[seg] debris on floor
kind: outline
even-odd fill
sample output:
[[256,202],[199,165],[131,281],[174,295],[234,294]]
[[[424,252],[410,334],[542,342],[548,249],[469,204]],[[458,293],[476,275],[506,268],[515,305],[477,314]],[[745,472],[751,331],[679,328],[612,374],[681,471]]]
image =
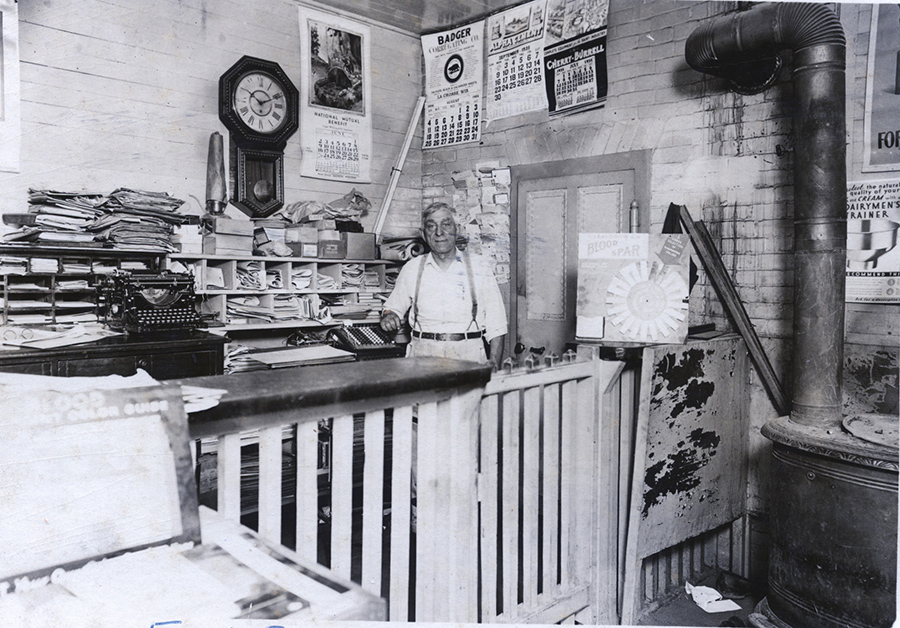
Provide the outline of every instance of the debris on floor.
[[704,586],[693,586],[689,582],[685,582],[685,590],[692,598],[695,603],[703,610],[708,613],[715,613],[741,610],[740,606],[731,600],[723,598],[723,595],[713,588]]

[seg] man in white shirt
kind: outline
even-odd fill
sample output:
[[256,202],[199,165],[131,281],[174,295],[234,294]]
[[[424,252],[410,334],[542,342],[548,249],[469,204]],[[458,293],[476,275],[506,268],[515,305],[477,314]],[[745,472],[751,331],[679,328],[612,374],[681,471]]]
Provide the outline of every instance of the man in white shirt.
[[[385,331],[394,332],[400,329],[402,318],[408,314],[412,337],[407,356],[434,356],[490,363],[497,369],[503,357],[503,343],[507,328],[507,316],[498,285],[490,266],[483,257],[456,249],[457,226],[452,208],[445,203],[433,203],[423,210],[423,231],[431,253],[410,260],[401,270],[392,293],[385,303],[380,325]],[[483,338],[490,347],[490,359],[486,355]]]

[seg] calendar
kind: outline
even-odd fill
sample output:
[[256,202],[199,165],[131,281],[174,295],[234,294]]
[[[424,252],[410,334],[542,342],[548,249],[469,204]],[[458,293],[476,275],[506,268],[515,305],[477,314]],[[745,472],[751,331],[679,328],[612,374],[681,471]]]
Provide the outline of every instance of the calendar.
[[455,107],[450,106],[434,107],[426,117],[423,142],[423,148],[430,148],[473,141],[479,138],[479,106],[477,101],[462,103]]
[[590,103],[596,101],[597,97],[596,70],[593,58],[587,58],[562,67],[556,71],[554,89],[556,96],[557,109],[568,109],[584,103]]
[[301,46],[301,63],[305,79],[300,81],[300,144],[301,151],[300,174],[307,177],[364,183],[371,181],[372,122],[370,56],[370,30],[367,25],[305,7],[299,7]]
[[492,120],[528,112],[546,109],[547,103],[543,80],[543,47],[546,0],[536,0],[530,3],[518,6],[488,18],[488,79],[485,119]]
[[608,84],[606,57],[608,0],[548,0],[543,67],[549,114],[571,113],[601,106],[606,103]]
[[325,129],[317,129],[316,136],[316,162],[315,167],[317,172],[325,172],[335,175],[340,175],[356,178],[360,173],[360,155],[358,138],[355,134]]
[[482,115],[481,104],[483,92],[484,50],[483,44],[484,20],[440,33],[423,36],[421,40],[426,64],[426,100],[424,110],[424,127],[423,148],[434,148],[470,142],[479,141]]

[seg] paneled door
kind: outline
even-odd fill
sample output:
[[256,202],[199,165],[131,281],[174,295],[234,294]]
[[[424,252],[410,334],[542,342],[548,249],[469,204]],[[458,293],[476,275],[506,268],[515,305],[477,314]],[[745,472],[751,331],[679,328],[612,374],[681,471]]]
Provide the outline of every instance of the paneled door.
[[526,354],[533,348],[540,353],[561,355],[575,340],[575,313],[578,258],[578,233],[597,233],[627,232],[631,229],[629,216],[633,201],[639,212],[641,225],[646,225],[639,189],[647,177],[641,153],[632,153],[615,160],[614,156],[557,162],[513,168],[516,245],[515,271],[516,287],[511,344],[522,343]]

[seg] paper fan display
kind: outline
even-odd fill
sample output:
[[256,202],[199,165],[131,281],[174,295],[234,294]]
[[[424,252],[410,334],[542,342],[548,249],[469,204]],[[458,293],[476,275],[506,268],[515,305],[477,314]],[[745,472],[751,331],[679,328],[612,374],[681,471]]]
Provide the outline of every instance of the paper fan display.
[[687,335],[689,290],[688,278],[689,262],[689,238],[681,234],[591,234],[580,234],[579,245],[576,340],[590,342],[595,341],[652,344],[683,343]]
[[688,291],[688,285],[677,272],[657,262],[651,263],[641,261],[624,266],[611,281],[606,292],[607,315],[609,322],[620,330],[622,336],[638,342],[656,341],[662,338],[669,339],[685,319],[687,314],[687,303],[685,299]]

